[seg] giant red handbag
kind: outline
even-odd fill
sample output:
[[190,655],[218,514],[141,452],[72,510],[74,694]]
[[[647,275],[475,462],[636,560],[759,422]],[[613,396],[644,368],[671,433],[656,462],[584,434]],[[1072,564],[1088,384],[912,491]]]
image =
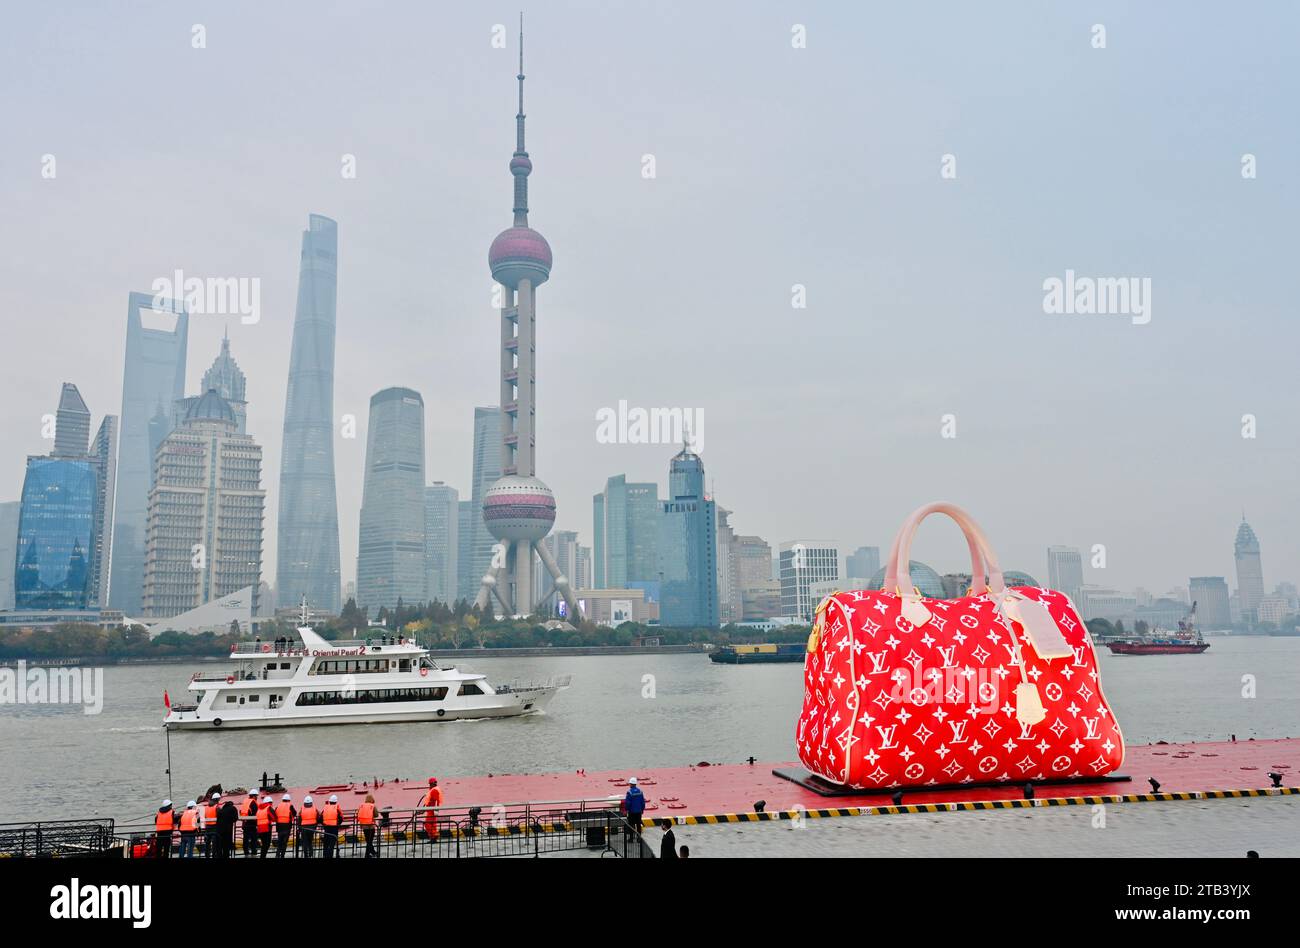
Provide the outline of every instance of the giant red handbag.
[[[799,758],[809,771],[834,784],[863,789],[959,784],[1099,778],[1120,768],[1125,753],[1121,731],[1101,691],[1095,648],[1075,606],[1064,593],[1032,587],[1006,588],[996,557],[977,524],[956,505],[936,503],[919,508],[906,520],[893,542],[883,589],[834,593],[818,606],[805,657],[805,696],[796,734]],[[913,588],[908,570],[911,541],[920,522],[931,513],[945,513],[962,527],[970,550],[972,584],[984,590],[952,601],[925,597]]]

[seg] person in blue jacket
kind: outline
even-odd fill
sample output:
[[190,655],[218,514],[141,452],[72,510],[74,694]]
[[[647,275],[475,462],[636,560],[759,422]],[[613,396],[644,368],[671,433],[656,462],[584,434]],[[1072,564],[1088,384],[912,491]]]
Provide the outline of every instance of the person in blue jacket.
[[629,824],[640,834],[642,829],[642,816],[645,810],[646,802],[645,797],[639,787],[637,778],[633,776],[628,779],[629,788],[622,803]]

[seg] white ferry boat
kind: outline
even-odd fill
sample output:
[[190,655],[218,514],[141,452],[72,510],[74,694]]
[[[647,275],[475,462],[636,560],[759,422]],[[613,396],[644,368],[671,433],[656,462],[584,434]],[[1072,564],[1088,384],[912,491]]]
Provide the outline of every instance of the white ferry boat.
[[171,704],[163,723],[167,729],[230,728],[393,722],[446,721],[459,719],[515,716],[540,712],[560,690],[569,687],[571,675],[536,684],[491,685],[483,675],[440,666],[430,659],[428,650],[403,637],[330,642],[305,625],[296,629],[301,640],[239,642],[231,651],[234,668],[222,674],[195,673],[187,689],[199,696],[195,704]]

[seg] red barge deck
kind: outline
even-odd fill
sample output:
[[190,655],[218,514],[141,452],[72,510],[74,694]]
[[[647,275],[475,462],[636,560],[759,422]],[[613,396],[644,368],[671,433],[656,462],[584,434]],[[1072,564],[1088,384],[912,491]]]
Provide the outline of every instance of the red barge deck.
[[[1084,782],[1036,786],[1036,799],[1024,799],[1023,784],[904,791],[902,806],[893,805],[891,790],[829,797],[773,774],[777,768],[798,768],[798,763],[706,764],[621,771],[491,775],[467,777],[444,776],[435,770],[406,779],[288,788],[296,804],[308,792],[318,799],[335,792],[346,810],[351,810],[372,792],[379,806],[405,810],[418,806],[429,776],[438,775],[447,808],[565,801],[622,799],[628,776],[636,776],[648,800],[646,820],[670,818],[681,824],[764,821],[797,818],[984,810],[1020,807],[1170,801],[1300,794],[1300,738],[1130,746],[1121,772],[1133,778],[1127,782]],[[1274,787],[1269,772],[1280,774],[1280,786]],[[765,800],[765,811],[756,814],[754,803]],[[1151,792],[1149,777],[1159,782],[1159,792]]]

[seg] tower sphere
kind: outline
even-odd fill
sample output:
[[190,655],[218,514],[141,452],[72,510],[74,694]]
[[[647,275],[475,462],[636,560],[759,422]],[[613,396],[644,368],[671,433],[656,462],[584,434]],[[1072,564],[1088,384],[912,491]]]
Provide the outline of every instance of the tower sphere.
[[504,541],[541,541],[550,531],[556,518],[556,503],[551,490],[537,477],[512,474],[498,479],[484,494],[483,511],[485,525],[494,538]]
[[538,232],[527,226],[514,226],[500,233],[492,242],[489,252],[489,263],[493,278],[505,286],[515,289],[521,280],[529,279],[534,287],[548,280],[552,264],[552,251],[546,239]]

